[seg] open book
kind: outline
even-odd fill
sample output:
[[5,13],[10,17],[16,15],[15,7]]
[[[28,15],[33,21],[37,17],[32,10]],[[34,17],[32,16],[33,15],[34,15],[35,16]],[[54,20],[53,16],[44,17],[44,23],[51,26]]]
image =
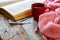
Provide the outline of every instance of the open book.
[[35,2],[36,1],[20,1],[22,2],[17,2],[6,6],[0,7],[0,12],[5,16],[10,19],[14,20],[18,20],[26,17],[32,15],[31,10],[31,4]]

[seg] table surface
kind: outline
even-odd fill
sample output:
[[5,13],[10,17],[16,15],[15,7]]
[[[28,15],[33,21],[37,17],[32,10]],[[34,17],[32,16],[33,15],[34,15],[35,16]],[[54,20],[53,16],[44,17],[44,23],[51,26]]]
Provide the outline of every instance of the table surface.
[[28,19],[27,19],[24,21],[22,22],[27,22],[28,21],[32,23],[28,24],[18,25],[13,25],[9,24],[8,20],[2,15],[0,13],[0,40],[42,40],[42,38],[41,34],[37,34],[34,30],[36,25],[36,23],[33,19],[32,17]]
[[[35,31],[36,22],[34,21],[32,17],[25,20],[24,22],[28,22],[27,21],[31,22],[31,24],[17,25],[13,25],[9,24],[8,20],[2,15],[0,13],[0,40],[42,40],[42,37],[40,33],[37,34]],[[4,2],[0,1],[0,7],[7,5],[11,3],[15,3],[16,2],[20,0],[15,1],[11,1],[11,0],[9,2],[5,0]],[[6,1],[6,2],[5,3],[5,1]]]

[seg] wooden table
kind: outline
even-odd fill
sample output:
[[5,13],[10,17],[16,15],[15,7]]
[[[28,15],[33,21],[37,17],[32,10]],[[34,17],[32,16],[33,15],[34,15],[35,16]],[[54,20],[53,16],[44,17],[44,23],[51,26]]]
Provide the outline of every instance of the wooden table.
[[30,18],[24,21],[30,21],[32,23],[30,24],[18,25],[11,25],[9,24],[7,19],[2,15],[0,13],[0,40],[42,40],[41,34],[39,34],[35,33],[34,29],[35,29],[36,24],[33,19],[34,18]]

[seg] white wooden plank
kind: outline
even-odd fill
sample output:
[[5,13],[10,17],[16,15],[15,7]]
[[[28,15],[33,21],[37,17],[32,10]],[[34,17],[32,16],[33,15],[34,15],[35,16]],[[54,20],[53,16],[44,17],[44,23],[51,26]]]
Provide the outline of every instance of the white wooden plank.
[[18,35],[16,35],[11,39],[16,40],[21,40]]
[[22,26],[26,32],[29,36],[31,40],[43,40],[41,35],[36,34],[35,31],[35,27],[36,23],[35,25],[34,22],[33,18],[30,18],[31,24],[27,24],[23,25]]
[[[16,25],[13,27],[11,27],[7,21],[8,20],[1,15],[2,19],[0,19],[2,22],[1,26],[2,25],[4,29],[4,30],[2,34],[1,33],[1,37],[5,40],[9,40],[7,39],[13,40],[10,38],[13,38],[16,34],[16,32],[19,36],[20,37],[21,37],[22,40],[29,40],[28,36],[27,35],[24,31],[22,27],[19,25],[18,28],[20,29],[14,28],[14,27],[18,26]],[[7,31],[7,33],[4,32]],[[23,31],[23,35],[22,33]],[[1,23],[1,22],[0,21],[0,23]],[[21,39],[19,39],[19,40],[20,40]]]
[[[16,31],[12,29],[11,28],[11,27],[8,22],[7,19],[0,14],[0,31],[1,33],[0,34],[3,40],[7,40],[14,36],[16,33]],[[11,38],[11,40],[12,40],[12,39]]]
[[[17,25],[15,29],[16,29],[18,35],[20,36],[21,40],[30,40],[30,38],[29,37],[23,29],[22,26],[18,25]],[[17,29],[18,26],[19,29]],[[14,25],[14,27],[15,27],[15,26]]]
[[9,40],[13,40],[12,37],[11,39],[7,39]]
[[[0,34],[3,39],[3,40],[7,40],[8,38],[9,37],[7,33],[5,33],[5,32],[10,29],[8,27],[7,24],[4,23],[6,22],[4,18],[0,13]],[[6,29],[7,27],[7,30]]]
[[29,22],[31,22],[31,24],[25,24],[21,26],[19,25],[14,25],[11,27],[7,21],[6,17],[5,19],[1,14],[0,17],[0,31],[1,33],[0,34],[2,39],[5,40],[9,40],[7,39],[12,40],[14,40],[15,37],[17,39],[18,37],[18,40],[42,40],[42,36],[35,33],[35,25],[37,24],[34,24],[33,18],[28,19]]

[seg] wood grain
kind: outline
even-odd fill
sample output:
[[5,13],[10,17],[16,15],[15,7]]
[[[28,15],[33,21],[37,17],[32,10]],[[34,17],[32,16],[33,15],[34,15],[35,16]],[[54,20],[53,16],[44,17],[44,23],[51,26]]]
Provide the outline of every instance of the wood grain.
[[31,23],[32,24],[28,24],[22,25],[23,29],[25,30],[27,34],[30,38],[32,40],[44,40],[42,38],[42,34],[41,33],[37,34],[35,31],[35,28],[37,24],[34,20],[35,19],[31,18],[25,21],[30,21]]
[[[29,40],[29,38],[23,29],[23,27],[22,29],[20,25],[13,25],[11,28],[10,24],[9,24],[7,19],[1,15],[0,16],[0,35],[3,40],[18,40],[16,39],[21,40]],[[22,33],[23,31],[24,35]]]
[[43,40],[42,37],[41,32],[40,34],[36,34],[34,30],[35,30],[36,22],[34,24],[34,22],[33,18],[30,18],[22,22],[31,22],[31,24],[18,25],[11,25],[9,24],[7,19],[3,16],[0,14],[0,35],[3,40]]

